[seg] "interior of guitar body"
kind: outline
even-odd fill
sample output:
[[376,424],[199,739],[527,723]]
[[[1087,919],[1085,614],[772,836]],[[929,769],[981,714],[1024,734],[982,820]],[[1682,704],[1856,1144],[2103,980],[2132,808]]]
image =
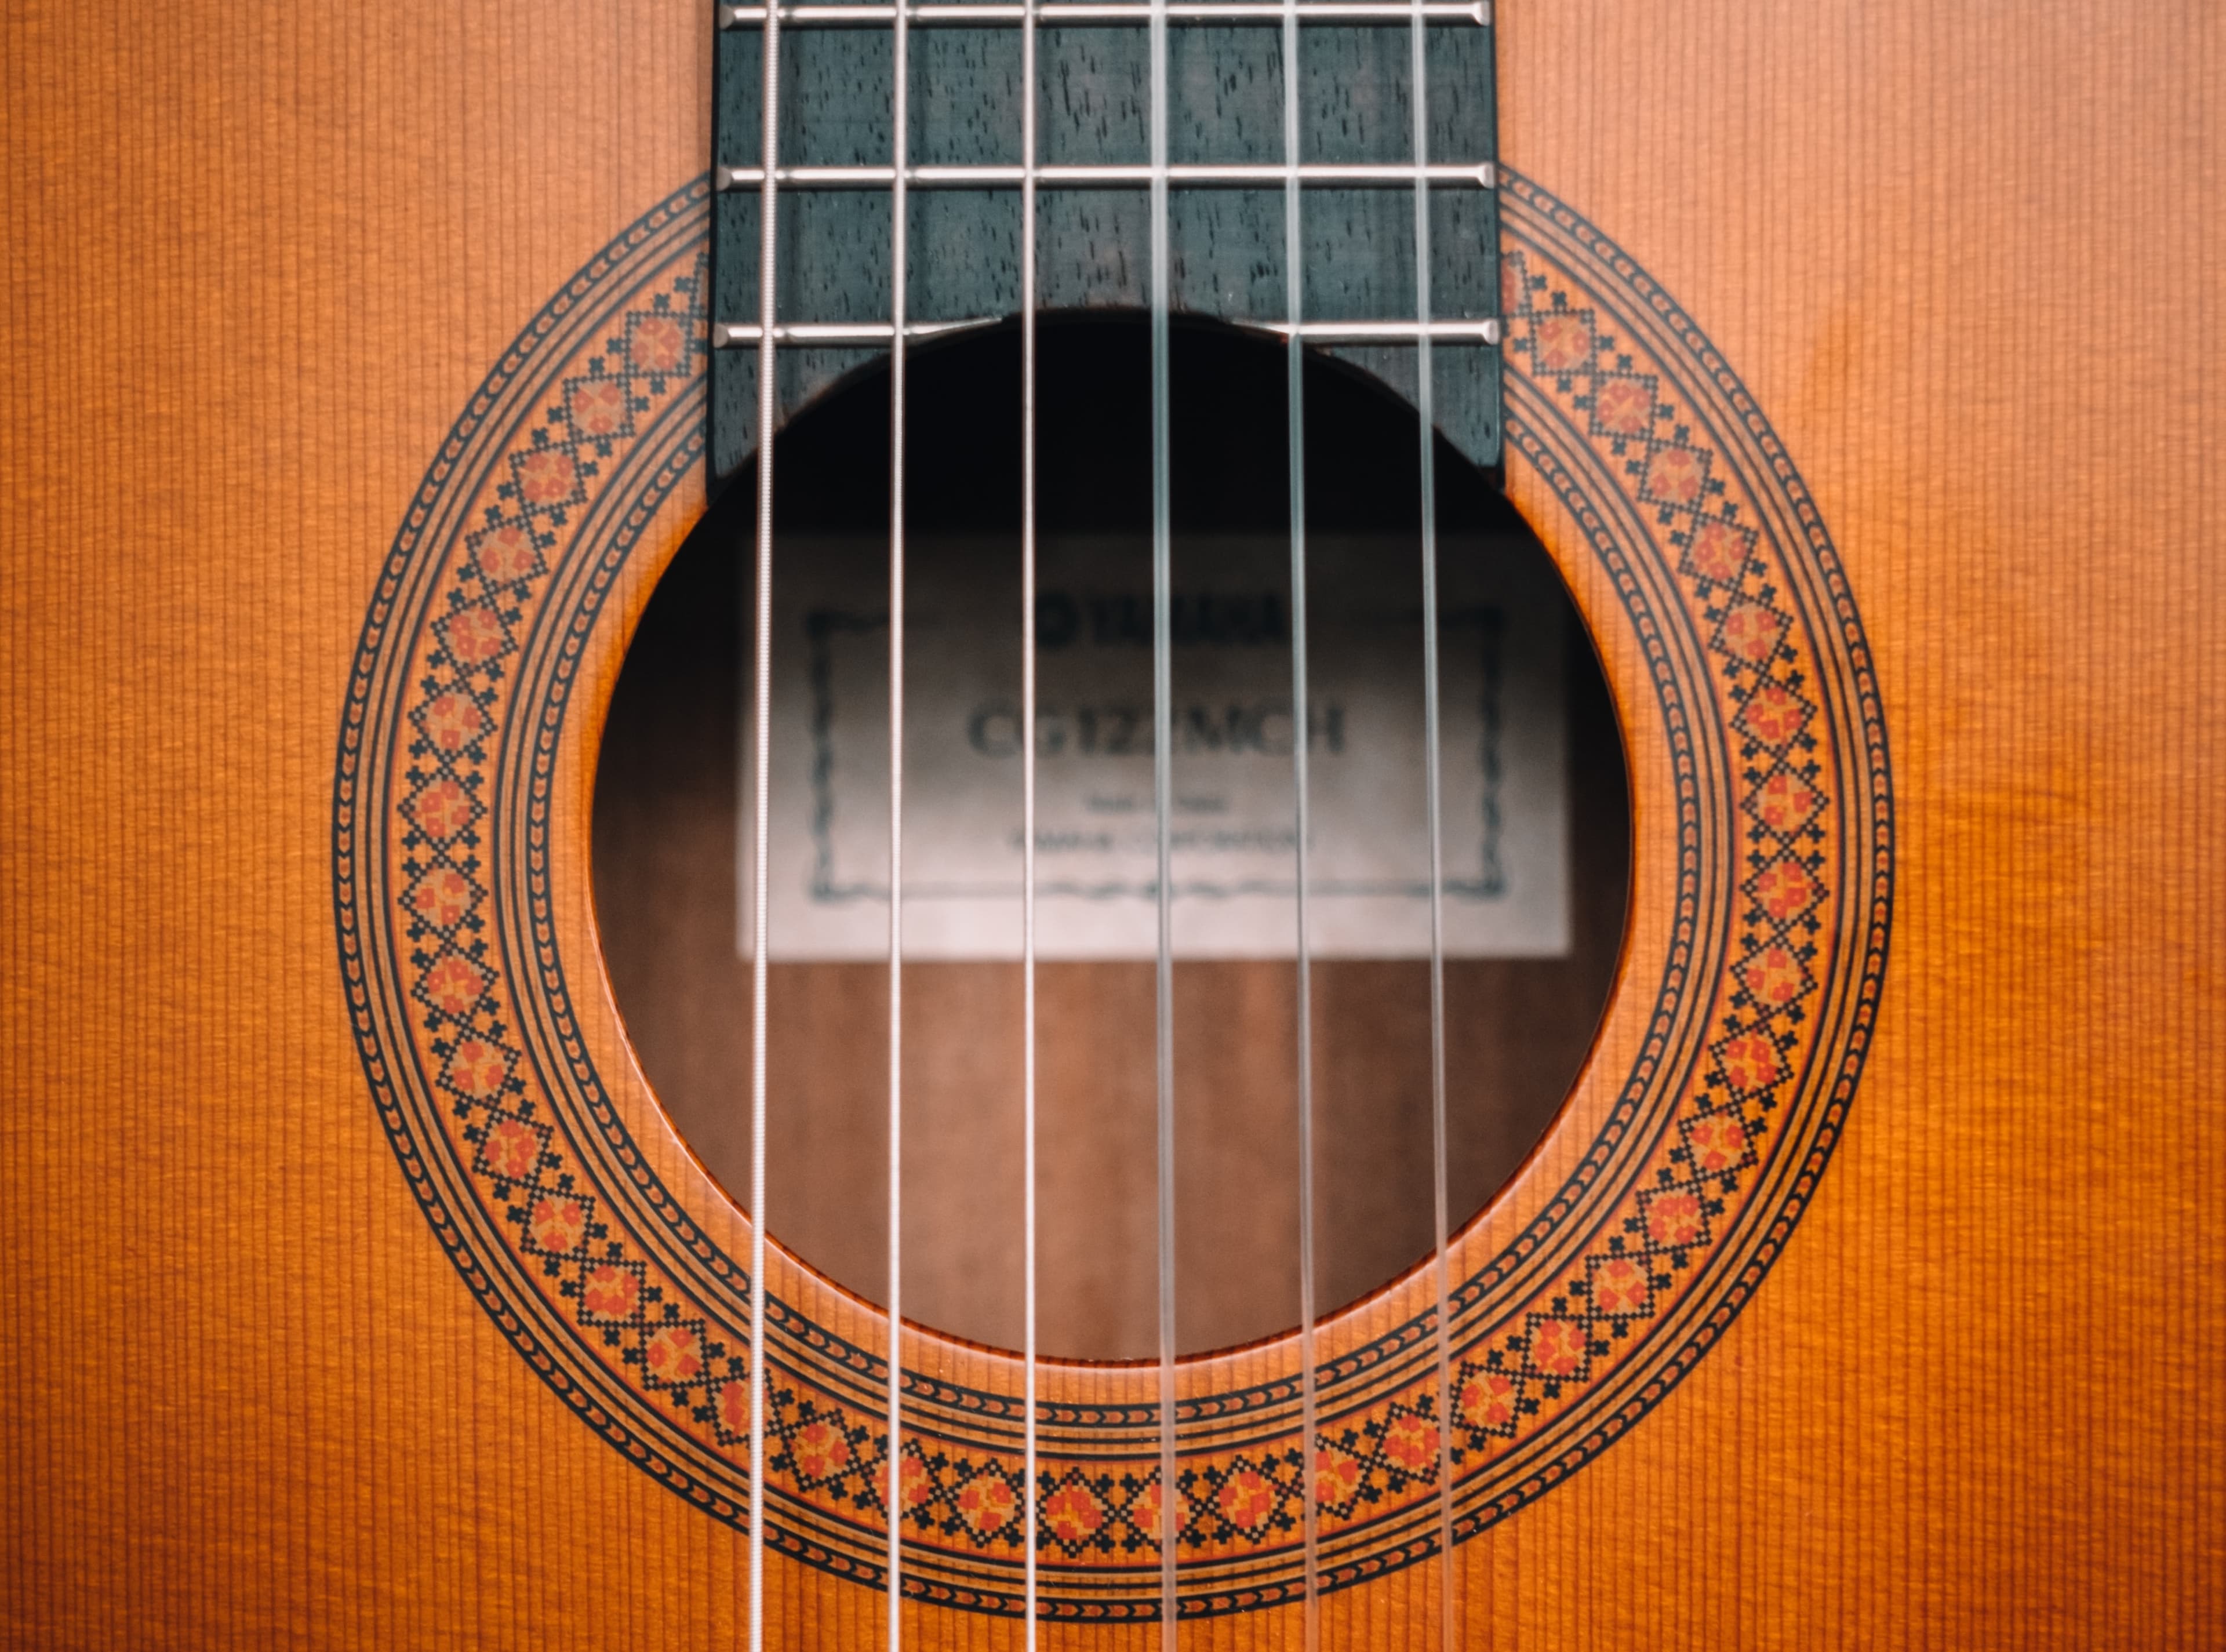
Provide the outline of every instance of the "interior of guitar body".
[[[1431,899],[1415,412],[1381,383],[1326,356],[1305,373],[1310,1017],[1300,1018],[1289,484],[1284,348],[1278,340],[1218,326],[1178,326],[1172,356],[1174,1115],[1177,1339],[1185,1352],[1277,1333],[1299,1318],[1297,1166],[1301,1032],[1309,1052],[1318,1308],[1331,1310],[1393,1279],[1428,1255],[1433,1237],[1432,905],[1442,956],[1449,1212],[1457,1227],[1513,1175],[1549,1125],[1584,1058],[1619,958],[1631,834],[1623,746],[1598,663],[1549,560],[1491,479],[1438,442],[1441,869]],[[1044,325],[1039,413],[1037,1039],[1041,1345],[1048,1355],[1096,1359],[1149,1357],[1156,1344],[1151,592],[1147,334],[1141,317],[1056,316]],[[912,364],[906,486],[903,1301],[906,1317],[990,1344],[1021,1340],[1022,972],[1018,759],[1021,604],[1018,335],[1008,328],[916,350]],[[795,417],[777,442],[767,1217],[776,1237],[846,1287],[884,1301],[887,1278],[888,381],[868,368]],[[631,645],[603,734],[593,820],[601,941],[629,1037],[658,1099],[691,1147],[738,1198],[748,1184],[750,963],[746,665],[755,550],[746,467],[658,583]]]

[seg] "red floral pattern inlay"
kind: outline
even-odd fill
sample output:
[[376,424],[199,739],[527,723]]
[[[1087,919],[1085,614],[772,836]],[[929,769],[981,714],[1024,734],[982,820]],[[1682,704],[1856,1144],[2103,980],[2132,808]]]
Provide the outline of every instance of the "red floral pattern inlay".
[[1601,1264],[1594,1272],[1592,1285],[1592,1303],[1597,1310],[1612,1317],[1635,1313],[1644,1306],[1648,1293],[1645,1272],[1631,1258],[1615,1257]]
[[460,691],[450,691],[429,702],[422,721],[427,737],[444,753],[459,753],[487,727],[484,714],[470,696]]
[[461,1017],[480,1001],[488,978],[486,971],[457,955],[450,954],[429,969],[420,984],[426,997],[437,1009],[452,1017]]
[[1045,1501],[1040,1517],[1044,1525],[1059,1542],[1072,1548],[1078,1548],[1103,1527],[1106,1516],[1097,1499],[1084,1486],[1072,1484],[1059,1490]]
[[419,793],[406,807],[410,822],[436,841],[445,840],[458,834],[470,820],[474,810],[469,796],[454,781],[442,779]]
[[1583,1363],[1586,1356],[1586,1338],[1580,1325],[1567,1318],[1547,1318],[1536,1323],[1530,1339],[1530,1363],[1536,1370],[1551,1376],[1562,1376],[1574,1373]]
[[1725,1078],[1735,1090],[1755,1093],[1776,1083],[1783,1071],[1778,1049],[1769,1038],[1759,1032],[1748,1032],[1726,1041],[1720,1061]]
[[606,1264],[588,1270],[582,1285],[582,1306],[587,1314],[604,1319],[625,1319],[632,1314],[639,1292],[639,1282],[633,1272],[619,1265]]
[[1764,912],[1782,924],[1806,911],[1815,901],[1819,893],[1816,880],[1796,860],[1789,857],[1774,861],[1756,880],[1754,894]]
[[1593,353],[1594,340],[1589,316],[1580,314],[1558,314],[1543,318],[1538,325],[1536,340],[1536,354],[1540,365],[1550,372],[1566,373],[1583,365]]
[[1687,555],[1693,571],[1701,577],[1721,585],[1736,580],[1747,565],[1752,533],[1720,520],[1702,524],[1695,532]]
[[1263,1523],[1274,1509],[1278,1500],[1269,1481],[1255,1469],[1241,1468],[1224,1483],[1219,1499],[1221,1512],[1231,1525],[1239,1530],[1250,1533]]
[[1438,1431],[1434,1425],[1420,1416],[1409,1414],[1396,1418],[1383,1431],[1381,1451],[1386,1458],[1409,1471],[1418,1471],[1434,1468],[1438,1453]]
[[541,450],[523,455],[516,464],[519,492],[529,504],[549,506],[563,501],[574,495],[578,481],[576,465],[569,454],[556,450]]
[[1756,795],[1755,808],[1759,817],[1771,831],[1784,836],[1806,824],[1816,812],[1821,800],[1816,791],[1791,774],[1781,770],[1770,775]]
[[852,1455],[848,1440],[837,1425],[825,1420],[815,1420],[795,1430],[789,1439],[790,1450],[798,1475],[808,1482],[824,1480],[849,1466]]
[[565,1256],[576,1251],[585,1237],[586,1215],[584,1205],[575,1198],[544,1198],[535,1202],[531,1218],[532,1239],[537,1246],[551,1255]]
[[[1155,1544],[1160,1541],[1162,1511],[1162,1492],[1159,1480],[1154,1479],[1129,1504],[1129,1519],[1147,1542]],[[1188,1499],[1179,1492],[1174,1501],[1173,1520],[1179,1534],[1189,1523]]]
[[484,665],[504,651],[508,638],[500,619],[486,605],[462,608],[438,627],[448,649],[458,664],[468,668]]
[[1349,1452],[1322,1448],[1316,1452],[1316,1501],[1322,1507],[1335,1508],[1347,1503],[1361,1484],[1362,1466]]
[[646,1345],[645,1357],[651,1372],[667,1383],[684,1383],[690,1381],[704,1368],[696,1335],[686,1326],[667,1325],[653,1333]]
[[[420,878],[404,897],[404,903],[411,913],[433,930],[453,928],[476,902],[477,892],[463,876],[451,868],[439,867]],[[436,832],[436,838],[449,836],[445,832]]]
[[1808,983],[1808,974],[1789,945],[1778,941],[1759,950],[1738,968],[1739,982],[1760,1003],[1771,1008],[1781,1008],[1804,991]]
[[614,380],[588,380],[573,386],[568,395],[568,408],[574,428],[587,437],[607,436],[618,431],[624,423],[627,400],[623,386]]
[[1605,381],[1595,400],[1595,419],[1604,431],[1630,436],[1644,432],[1652,423],[1656,396],[1651,384],[1631,378],[1614,378]]
[[959,1496],[957,1505],[961,1517],[970,1529],[982,1535],[1001,1531],[1012,1522],[1019,1509],[1017,1495],[999,1471],[987,1468],[970,1477]]
[[1735,1118],[1724,1115],[1712,1115],[1698,1120],[1687,1132],[1687,1141],[1697,1168],[1706,1172],[1720,1172],[1735,1167],[1746,1152],[1746,1134]]
[[[472,1038],[460,1042],[445,1068],[448,1082],[464,1096],[483,1101],[501,1093],[512,1064],[508,1054],[496,1044]],[[537,1139],[529,1128],[513,1120],[502,1120],[489,1130],[483,1154],[493,1174],[507,1176],[523,1175],[537,1151]]]
[[899,1475],[900,1497],[903,1507],[907,1510],[917,1509],[927,1503],[934,1490],[926,1465],[918,1457],[907,1456],[902,1459]]
[[627,335],[627,353],[636,371],[648,374],[665,374],[675,372],[689,355],[689,340],[677,321],[669,315],[650,315],[632,318]]
[[1459,1415],[1469,1427],[1481,1431],[1498,1431],[1511,1421],[1515,1414],[1515,1387],[1510,1377],[1497,1371],[1479,1376],[1463,1386],[1460,1392]]
[[1655,454],[1649,464],[1643,495],[1649,499],[1689,505],[1697,503],[1707,478],[1702,457],[1689,448],[1667,448]]
[[1761,603],[1742,603],[1733,608],[1724,620],[1721,633],[1725,645],[1734,656],[1752,664],[1767,661],[1775,651],[1786,625],[1783,617]]
[[1701,1210],[1699,1199],[1689,1192],[1674,1191],[1641,1197],[1647,1233],[1657,1245],[1674,1250],[1686,1247],[1701,1235]]
[[531,575],[540,562],[531,534],[519,524],[506,524],[488,533],[480,543],[477,554],[481,576],[494,585],[506,584]]
[[1808,708],[1790,689],[1773,683],[1757,689],[1740,710],[1738,720],[1740,728],[1767,746],[1781,747],[1790,741],[1807,723]]

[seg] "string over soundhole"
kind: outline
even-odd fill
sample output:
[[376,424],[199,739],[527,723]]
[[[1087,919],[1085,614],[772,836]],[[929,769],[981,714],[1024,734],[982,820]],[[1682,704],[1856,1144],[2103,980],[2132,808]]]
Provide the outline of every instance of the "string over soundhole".
[[[1186,1351],[1288,1328],[1296,1320],[1290,615],[1282,346],[1226,330],[1175,330],[1173,358],[1175,885],[1179,1337]],[[1148,379],[1137,319],[1055,320],[1043,329],[1038,651],[1041,1344],[1047,1354],[1148,1358],[1154,1349]],[[1018,331],[998,329],[922,351],[913,364],[906,1102],[906,1303],[913,1317],[975,1341],[1021,1342]],[[1539,1138],[1587,1046],[1622,934],[1628,827],[1621,745],[1593,654],[1548,558],[1488,483],[1441,444],[1450,1213],[1456,1226],[1488,1198]],[[1389,1280],[1431,1248],[1427,888],[1413,411],[1326,360],[1308,365],[1313,1039],[1323,1311]],[[774,1233],[870,1300],[883,1300],[887,383],[869,374],[797,420],[778,445],[782,477],[775,589],[769,1167]],[[717,511],[666,573],[633,643],[609,715],[595,808],[597,910],[618,1001],[657,1095],[716,1174],[741,1186],[748,963],[747,505]]]

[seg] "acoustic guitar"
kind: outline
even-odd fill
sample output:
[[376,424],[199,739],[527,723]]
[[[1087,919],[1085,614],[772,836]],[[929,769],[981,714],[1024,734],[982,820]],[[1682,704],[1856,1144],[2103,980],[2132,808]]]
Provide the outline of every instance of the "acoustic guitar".
[[2222,38],[2212,17],[1486,0],[1101,0],[442,10],[405,0],[372,14],[185,3],[124,21],[35,3],[6,18],[6,1637],[27,1646],[1498,1647],[2210,1645],[2226,1609],[2219,1085],[2223,638],[2200,438],[2212,400]]

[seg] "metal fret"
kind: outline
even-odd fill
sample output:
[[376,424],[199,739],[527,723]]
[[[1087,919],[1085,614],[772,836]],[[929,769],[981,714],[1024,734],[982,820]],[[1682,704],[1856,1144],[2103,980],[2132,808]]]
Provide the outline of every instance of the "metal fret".
[[1305,342],[1318,344],[1416,343],[1425,338],[1434,343],[1497,346],[1502,341],[1502,328],[1498,317],[1473,320],[1433,320],[1426,325],[1417,321],[1328,321],[1314,322],[1253,322],[1241,323],[1287,338],[1294,331]]
[[[1498,317],[1481,320],[1434,320],[1426,327],[1415,321],[1246,321],[1234,324],[1288,340],[1295,332],[1302,341],[1313,345],[1415,344],[1426,332],[1432,343],[1487,346],[1500,344],[1502,333]],[[836,348],[885,346],[894,339],[894,327],[889,322],[784,323],[773,327],[774,344],[799,347]],[[979,317],[950,321],[906,323],[904,335],[908,340],[934,338],[1001,325],[1002,317]],[[758,345],[762,333],[756,323],[717,323],[711,329],[712,347],[722,349]]]
[[[1150,187],[1158,182],[1172,187],[1272,188],[1283,187],[1294,170],[1300,185],[1312,187],[1410,188],[1416,183],[1417,168],[1403,163],[1307,163],[1294,168],[1280,164],[1173,164],[1158,172],[1148,164],[1050,165],[1034,169],[1037,187],[1058,188]],[[894,187],[898,171],[889,165],[776,167],[775,178],[783,188],[802,190],[884,189]],[[974,164],[909,167],[904,172],[905,185],[915,188],[975,190],[1020,187],[1027,173],[1021,166]],[[1497,187],[1496,167],[1484,164],[1442,164],[1426,168],[1427,182],[1437,186]],[[714,168],[714,186],[720,190],[761,187],[762,168],[724,166]]]
[[[805,347],[867,347],[889,345],[896,332],[892,322],[786,323],[774,325],[773,333],[775,344]],[[907,322],[904,330],[906,340],[927,339],[998,325],[999,318],[990,317],[939,322]],[[710,331],[713,348],[726,348],[758,344],[762,335],[760,323],[716,323]]]
[[[910,25],[929,27],[1017,26],[1025,21],[1028,9],[1017,3],[930,3],[902,8],[891,4],[803,4],[772,9],[780,26],[792,28],[851,29],[891,26],[901,10]],[[1287,10],[1275,0],[1188,0],[1163,9],[1167,23],[1280,26]],[[1052,27],[1150,23],[1153,8],[1136,0],[1056,0],[1034,9],[1036,24]],[[1301,23],[1403,26],[1412,22],[1415,9],[1399,0],[1307,0],[1296,8]],[[1421,9],[1426,22],[1489,26],[1492,18],[1489,0],[1479,4],[1434,0]],[[719,27],[730,29],[764,26],[769,10],[766,6],[729,5],[719,7]]]

